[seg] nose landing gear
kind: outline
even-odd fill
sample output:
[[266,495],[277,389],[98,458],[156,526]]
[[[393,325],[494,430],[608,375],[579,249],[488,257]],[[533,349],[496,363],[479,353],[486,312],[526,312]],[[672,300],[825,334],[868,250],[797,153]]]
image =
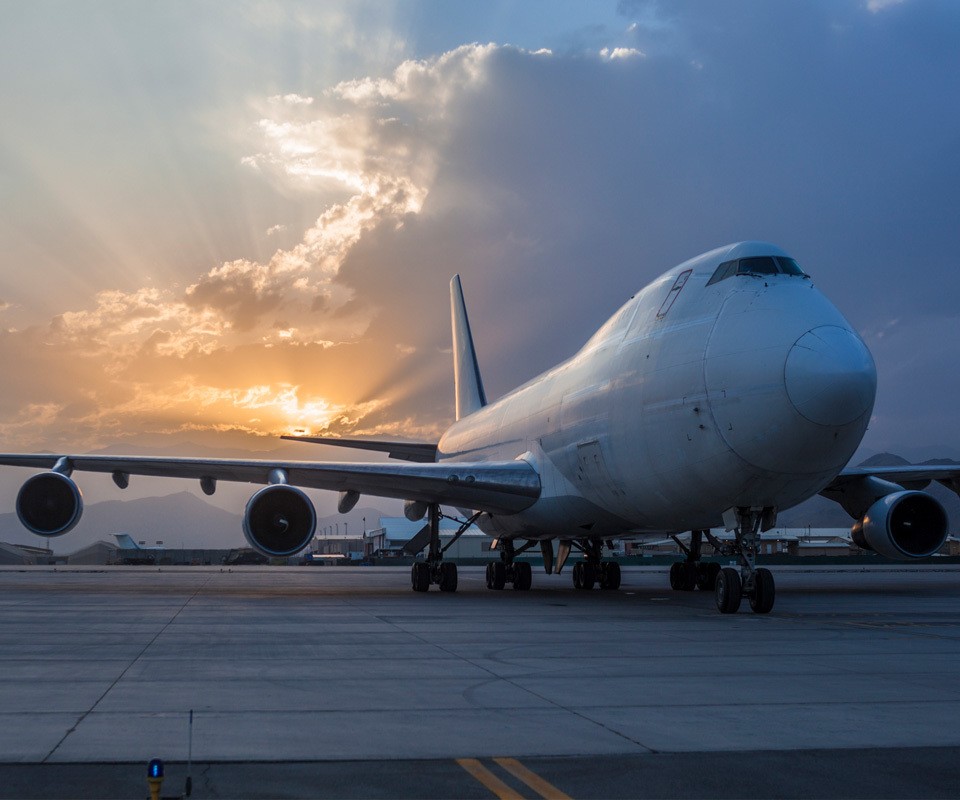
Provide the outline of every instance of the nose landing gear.
[[[771,528],[775,522],[775,511],[771,508],[753,508],[739,507],[724,514],[725,523],[735,534],[735,541],[729,544],[720,542],[707,530],[693,530],[688,546],[676,536],[672,537],[686,555],[686,559],[670,566],[670,587],[678,591],[693,591],[696,587],[703,591],[714,591],[717,608],[722,614],[737,613],[744,595],[748,598],[752,610],[756,613],[769,613],[773,608],[775,596],[775,585],[772,573],[767,569],[754,566],[759,548],[759,531]],[[702,538],[707,538],[718,553],[724,556],[736,556],[739,563],[739,569],[729,567],[721,568],[717,563],[701,561]]]
[[774,526],[777,512],[772,508],[758,508],[738,507],[724,513],[725,525],[734,531],[735,537],[733,548],[740,566],[739,570],[730,567],[722,568],[716,583],[715,597],[718,610],[722,613],[737,613],[744,595],[748,597],[751,609],[757,614],[766,614],[772,610],[775,599],[775,582],[772,574],[768,569],[756,567],[755,563],[759,548],[759,536],[761,528],[766,530]]

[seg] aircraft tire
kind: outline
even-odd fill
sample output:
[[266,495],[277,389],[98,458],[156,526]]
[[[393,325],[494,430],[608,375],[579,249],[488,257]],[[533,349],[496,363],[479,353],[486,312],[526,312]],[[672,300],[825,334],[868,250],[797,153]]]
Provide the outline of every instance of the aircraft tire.
[[675,562],[670,565],[669,580],[671,589],[678,592],[681,588],[681,582],[682,562]]
[[696,588],[698,579],[698,570],[696,562],[680,562],[680,585],[679,587],[681,591],[692,591]]
[[714,591],[720,570],[720,565],[714,562],[699,563],[697,573],[697,588],[703,591]]
[[491,563],[491,573],[492,579],[491,584],[491,588],[495,590],[502,590],[506,584],[506,565],[501,561],[496,561]]
[[763,614],[769,613],[773,607],[775,599],[775,583],[771,572],[765,568],[759,568],[755,571],[754,582],[754,589],[749,598],[750,605],[754,613]]
[[602,590],[619,590],[621,582],[621,571],[619,563],[615,562],[606,562],[601,565],[600,586]]
[[486,570],[485,575],[486,585],[487,589],[493,589],[493,562],[488,562],[486,566]]
[[532,585],[532,569],[530,564],[526,562],[514,562],[514,574],[513,589],[521,591],[526,591],[530,589]]
[[572,573],[572,577],[574,588],[577,590],[583,590],[583,562],[576,562],[573,566]]
[[592,563],[588,562],[581,562],[583,567],[583,586],[584,590],[593,590],[598,578],[598,571]]
[[456,592],[458,583],[457,566],[451,562],[443,562],[440,566],[440,574],[439,587],[441,591],[448,592]]
[[417,592],[428,592],[430,584],[430,570],[429,565],[424,562],[415,562],[411,569],[411,578],[413,590]]
[[717,578],[715,589],[715,596],[717,608],[721,613],[728,614],[736,613],[739,609],[742,598],[742,583],[739,574],[736,569],[728,567],[722,569]]

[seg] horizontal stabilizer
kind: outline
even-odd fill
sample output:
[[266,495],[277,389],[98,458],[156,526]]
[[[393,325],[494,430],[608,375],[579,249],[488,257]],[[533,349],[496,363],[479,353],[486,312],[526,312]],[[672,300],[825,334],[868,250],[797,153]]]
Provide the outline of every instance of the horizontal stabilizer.
[[280,437],[286,440],[308,442],[312,443],[388,453],[390,458],[421,463],[431,463],[436,461],[437,449],[437,444],[410,442],[396,442],[379,440],[357,439],[348,439],[336,437],[318,437],[285,435]]

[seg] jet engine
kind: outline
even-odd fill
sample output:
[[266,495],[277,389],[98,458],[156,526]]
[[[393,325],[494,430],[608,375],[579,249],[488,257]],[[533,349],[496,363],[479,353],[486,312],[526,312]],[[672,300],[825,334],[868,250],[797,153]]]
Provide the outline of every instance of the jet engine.
[[20,521],[28,530],[40,536],[55,537],[67,533],[79,522],[83,509],[82,495],[76,483],[70,478],[58,472],[48,472],[33,476],[24,483],[18,494],[16,502],[16,511]]
[[851,529],[852,540],[859,547],[876,552],[890,559],[901,560],[930,556],[938,551],[945,541],[948,533],[948,522],[946,513],[940,503],[930,495],[921,491],[902,491],[889,494],[875,501],[864,515]]
[[295,487],[283,484],[276,484],[265,487],[253,495],[246,506],[243,522],[244,535],[251,546],[267,556],[284,557],[294,555],[306,547],[312,538],[316,527],[316,517],[313,505],[304,492]]

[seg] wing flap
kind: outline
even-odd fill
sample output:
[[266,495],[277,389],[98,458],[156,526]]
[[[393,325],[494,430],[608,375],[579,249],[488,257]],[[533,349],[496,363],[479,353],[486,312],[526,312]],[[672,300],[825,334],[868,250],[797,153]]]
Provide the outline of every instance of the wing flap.
[[0,465],[51,469],[64,457],[73,470],[161,477],[174,477],[267,484],[275,470],[284,470],[288,483],[303,487],[339,491],[356,491],[362,494],[451,505],[494,513],[517,513],[532,505],[540,495],[540,479],[535,469],[525,461],[423,464],[283,462],[252,460],[184,458],[164,458],[98,455],[0,454]]

